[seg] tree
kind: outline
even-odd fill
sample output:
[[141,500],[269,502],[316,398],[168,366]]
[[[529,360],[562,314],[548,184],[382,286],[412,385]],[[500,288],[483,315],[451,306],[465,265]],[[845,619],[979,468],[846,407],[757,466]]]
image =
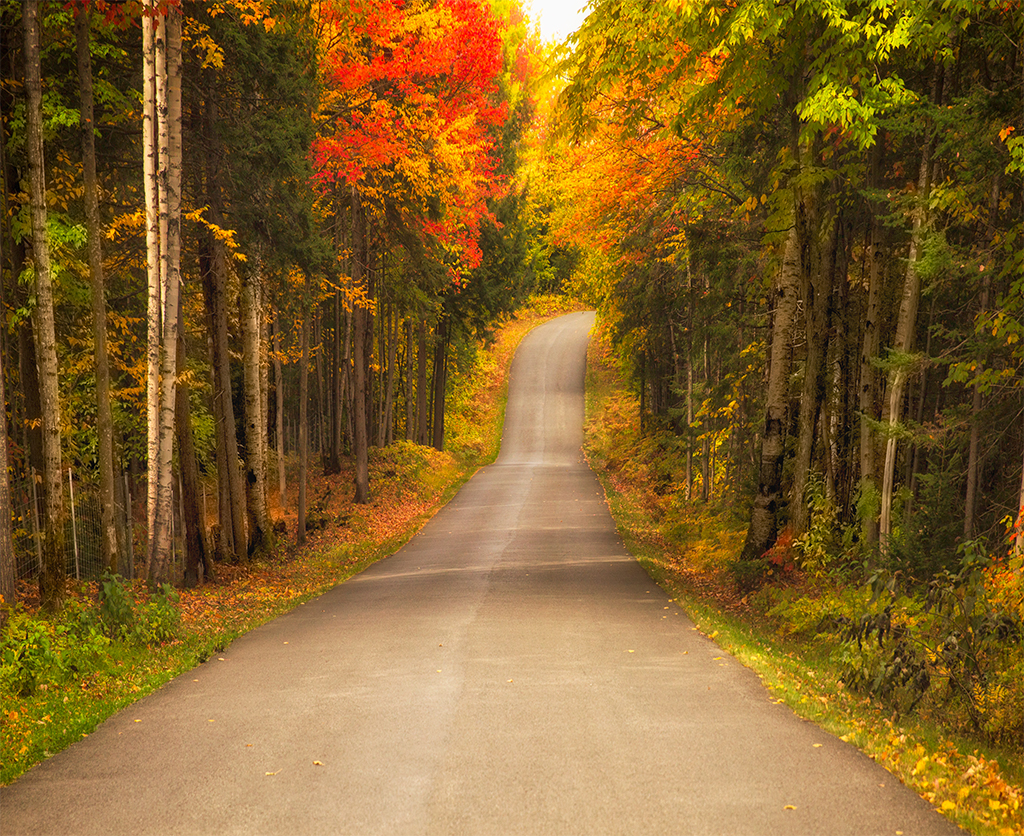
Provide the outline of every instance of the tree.
[[90,16],[88,7],[77,10],[75,24],[79,85],[81,93],[80,119],[81,127],[85,212],[88,240],[88,260],[92,291],[93,351],[95,362],[97,419],[96,427],[100,489],[100,503],[103,561],[112,573],[118,569],[118,546],[114,518],[115,505],[113,423],[110,396],[110,376],[107,343],[106,285],[103,265],[102,230],[99,208],[99,189],[96,165],[95,120],[90,45]]
[[40,595],[44,607],[55,609],[65,595],[66,567],[62,473],[60,410],[53,293],[48,235],[42,121],[42,87],[41,83],[39,5],[38,0],[26,0],[24,7],[25,78],[32,251],[36,305],[33,315],[33,328],[38,371],[43,430],[44,470],[43,474],[44,520],[42,535],[42,570],[40,576]]
[[[12,511],[9,472],[7,422],[7,411],[5,391],[3,351],[0,347],[0,608],[6,609],[15,598],[16,568],[12,532]],[[0,235],[0,271],[2,271],[5,243]]]
[[[155,25],[156,32],[144,41],[144,99],[150,127],[144,132],[147,179],[147,224],[151,231],[148,250],[150,287],[149,406],[150,434],[149,487],[149,546],[147,554],[147,575],[152,584],[169,582],[173,499],[172,462],[177,373],[177,349],[180,278],[181,148],[181,12],[176,6],[160,9],[154,20],[143,20],[144,33]],[[155,185],[155,207],[152,193]]]

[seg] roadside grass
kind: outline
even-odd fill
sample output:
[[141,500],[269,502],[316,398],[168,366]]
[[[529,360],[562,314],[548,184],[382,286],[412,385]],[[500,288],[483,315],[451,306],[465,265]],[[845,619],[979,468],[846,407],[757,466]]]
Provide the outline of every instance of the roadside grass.
[[311,517],[315,527],[300,550],[294,543],[295,515],[273,495],[275,517],[287,527],[275,551],[246,564],[216,564],[216,579],[195,589],[151,592],[142,581],[129,582],[111,578],[74,586],[63,611],[49,617],[39,611],[34,587],[21,584],[19,599],[7,613],[0,644],[0,784],[10,783],[34,765],[92,732],[104,719],[223,650],[239,636],[333,587],[400,549],[479,467],[495,459],[500,444],[510,363],[518,343],[534,326],[578,306],[561,298],[543,297],[499,326],[490,344],[479,347],[472,367],[453,378],[445,453],[403,441],[370,453],[372,503],[354,506],[351,468],[327,479],[317,472],[308,477]]
[[[862,750],[954,822],[972,833],[1005,836],[1024,833],[1024,741],[1000,747],[944,728],[939,714],[897,713],[892,706],[848,688],[828,637],[818,640],[780,619],[766,618],[764,602],[746,599],[737,592],[730,567],[741,549],[745,533],[744,521],[725,496],[706,504],[681,502],[665,486],[665,457],[637,432],[638,403],[623,381],[603,339],[593,339],[588,362],[585,450],[589,461],[603,484],[610,508],[626,544],[652,578],[690,615],[699,629],[757,673],[772,695],[800,715]],[[815,609],[846,595],[867,600],[869,592],[862,588],[836,589],[818,598],[809,584],[792,574],[773,580],[776,597],[799,601],[807,623],[815,623],[823,613]]]

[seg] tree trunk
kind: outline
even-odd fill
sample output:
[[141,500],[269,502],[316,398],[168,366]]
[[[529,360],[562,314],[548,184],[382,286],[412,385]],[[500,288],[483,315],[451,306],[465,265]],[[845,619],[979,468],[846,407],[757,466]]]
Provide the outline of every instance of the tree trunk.
[[[146,214],[147,278],[148,285],[147,334],[147,534],[150,544],[156,527],[157,493],[158,482],[156,465],[159,451],[159,393],[161,314],[162,306],[160,272],[160,224],[158,175],[159,159],[157,142],[156,35],[157,21],[154,8],[154,0],[144,0],[142,23],[143,74],[143,117],[142,121],[143,147],[144,191]],[[147,562],[150,556],[147,544]]]
[[771,332],[770,361],[760,459],[758,486],[741,560],[755,560],[761,558],[777,539],[780,507],[782,501],[783,465],[786,435],[786,417],[789,399],[789,380],[792,361],[791,351],[793,331],[796,319],[800,280],[800,248],[797,225],[794,217],[794,225],[788,237],[774,289],[774,313]]
[[160,281],[162,328],[159,347],[160,371],[156,397],[159,415],[156,500],[153,529],[150,533],[147,576],[152,584],[168,583],[170,575],[173,517],[173,476],[172,471],[177,361],[178,311],[180,280],[181,140],[181,12],[171,8],[158,26],[156,61],[158,142],[159,146]]
[[[218,461],[218,473],[221,486],[221,542],[230,548],[225,548],[225,555],[236,560],[245,560],[247,542],[245,508],[245,496],[239,463],[236,423],[232,395],[231,368],[228,322],[228,266],[224,243],[208,232],[206,238],[209,255],[208,269],[203,271],[203,285],[211,343],[211,362],[214,373],[214,409],[219,453],[224,459]],[[219,166],[220,149],[217,134],[218,111],[213,80],[207,81],[206,120],[206,185],[210,222],[223,228]]]
[[[199,502],[200,484],[191,418],[189,386],[179,382],[176,388],[175,421],[181,484],[185,552],[184,585],[190,589],[196,586],[204,579],[209,582],[213,578],[212,566],[206,541],[202,509]],[[180,329],[177,336],[176,361],[179,370],[185,367],[185,342]]]
[[[368,312],[363,299],[357,297],[354,308],[354,344],[353,348],[354,392],[352,411],[354,423],[353,454],[355,461],[355,492],[354,501],[358,504],[368,503],[370,499],[368,465],[368,411],[366,353]],[[363,209],[358,190],[352,187],[353,284],[358,296],[362,296],[366,286],[364,275],[366,247]]]
[[[975,382],[972,393],[972,413],[966,490],[965,495],[964,540],[972,539],[974,535],[974,524],[977,511],[980,470],[980,418],[982,407],[982,396],[980,386]],[[988,237],[990,247],[993,242],[994,233],[997,228],[997,217],[1000,193],[1000,178],[998,172],[994,177],[989,206],[990,230]],[[991,272],[987,270],[982,274],[982,284],[979,302],[979,314],[983,314],[988,310],[991,281]]]
[[429,441],[428,430],[427,397],[427,339],[426,334],[427,328],[425,315],[421,313],[417,325],[417,368],[416,409],[417,419],[416,442],[421,445],[426,446]]
[[[2,626],[7,608],[13,605],[16,583],[16,569],[13,546],[11,491],[9,481],[7,420],[4,373],[4,356],[2,342],[0,340],[0,626]],[[3,269],[5,242],[4,236],[0,233],[0,275]],[[4,309],[4,301],[0,287],[0,310]]]
[[414,354],[414,346],[415,342],[413,321],[410,317],[405,324],[406,330],[405,371],[404,379],[405,385],[405,441],[416,441],[415,426],[415,402],[412,377],[412,365]]
[[102,248],[102,228],[100,219],[94,124],[94,105],[90,48],[90,21],[88,9],[80,9],[76,16],[76,38],[80,101],[80,121],[82,142],[84,197],[88,245],[88,258],[92,295],[92,309],[97,408],[96,430],[99,477],[100,521],[103,562],[110,572],[116,572],[118,564],[118,545],[114,518],[115,496],[113,445],[113,422],[110,398],[110,375],[107,355],[105,285]]
[[[4,373],[5,341],[4,329],[0,327],[0,628],[6,618],[7,608],[13,604],[16,586],[16,567],[13,546],[13,522],[11,492],[9,478],[7,420]],[[0,251],[0,311],[6,311],[7,302],[2,277],[5,265],[7,240],[6,209],[7,179],[4,132],[0,128],[0,188],[4,188],[4,197],[0,199]],[[3,125],[3,107],[0,99],[0,125]]]
[[[872,423],[879,415],[878,372],[874,364],[880,350],[882,277],[882,225],[876,207],[872,206],[867,261],[868,288],[860,358],[858,397],[860,440],[859,448],[860,492],[878,492],[877,477],[877,452]],[[871,154],[869,185],[875,188],[880,178],[879,174],[885,147],[884,133],[878,140]],[[865,513],[861,520],[862,537],[868,545],[877,543],[879,534],[878,520],[873,514]]]
[[686,332],[687,336],[686,381],[686,460],[685,467],[686,497],[687,501],[692,501],[694,481],[693,470],[693,439],[692,435],[694,419],[694,341],[693,337],[694,311],[694,290],[689,246],[687,246],[686,263],[687,287],[687,319]]
[[[899,361],[899,355],[906,355],[912,350],[921,291],[921,279],[918,267],[929,222],[928,205],[931,191],[933,136],[930,132],[923,142],[907,263],[893,347]],[[908,370],[905,363],[901,361],[896,363],[888,377],[887,408],[884,420],[888,427],[882,478],[879,537],[883,550],[888,546],[892,524],[891,517],[897,444],[894,431],[900,420]],[[943,96],[944,69],[942,63],[935,65],[932,98],[936,105],[941,104]]]
[[432,428],[432,446],[438,450],[444,450],[445,424],[445,403],[447,379],[447,353],[448,343],[447,320],[442,311],[436,327],[436,338],[434,347],[433,376],[433,388],[432,399],[433,405]]
[[287,508],[286,481],[286,453],[284,437],[284,384],[282,371],[281,346],[281,329],[279,312],[275,312],[274,321],[274,362],[276,397],[276,422],[275,433],[276,437],[279,505],[282,512]]
[[[928,221],[927,206],[930,189],[931,167],[931,140],[926,140],[919,169],[917,205],[914,211],[909,251],[893,347],[893,353],[906,356],[912,349],[921,292],[921,281],[918,266]],[[897,444],[895,429],[900,420],[908,372],[905,362],[899,360],[889,374],[887,398],[888,404],[886,421],[888,428],[882,479],[879,533],[881,545],[885,548],[891,535],[892,522],[891,517]]]
[[44,516],[42,535],[43,562],[39,585],[42,605],[48,609],[56,609],[65,595],[66,567],[60,431],[60,413],[52,280],[51,276],[45,195],[45,166],[43,153],[39,7],[38,0],[25,0],[23,11],[25,54],[26,125],[29,176],[32,253],[35,275],[36,306],[33,312],[33,327],[40,389],[44,466],[43,478]]
[[397,314],[392,310],[389,320],[389,327],[381,329],[382,333],[390,333],[390,339],[387,350],[387,378],[383,412],[383,424],[381,434],[381,446],[386,446],[391,444],[393,440],[393,424],[395,377],[397,361],[397,347],[399,330]]
[[820,241],[820,216],[818,195],[811,195],[805,202],[805,218],[806,228],[802,236],[806,257],[802,259],[807,350],[801,396],[796,454],[794,463],[790,521],[793,534],[798,536],[806,531],[809,523],[809,515],[806,499],[806,489],[811,471],[816,429],[824,400],[826,360],[828,349],[828,309],[831,298],[839,221],[835,218],[827,252],[823,253]]
[[262,254],[256,251],[251,257],[249,269],[245,270],[240,299],[240,320],[242,332],[246,463],[246,501],[251,523],[248,548],[251,555],[256,549],[273,548],[274,533],[269,516],[266,498],[266,450],[263,429],[265,424],[262,405],[261,376],[261,340]]
[[306,489],[309,452],[308,406],[309,352],[309,334],[311,311],[310,298],[310,280],[308,272],[305,276],[303,304],[301,316],[301,358],[299,388],[299,461],[297,511],[297,525],[296,540],[301,547],[306,541]]
[[336,291],[332,298],[333,318],[331,364],[329,369],[331,386],[330,409],[330,437],[329,444],[323,457],[323,465],[324,475],[334,475],[341,471],[343,411],[343,378],[341,356],[341,293]]

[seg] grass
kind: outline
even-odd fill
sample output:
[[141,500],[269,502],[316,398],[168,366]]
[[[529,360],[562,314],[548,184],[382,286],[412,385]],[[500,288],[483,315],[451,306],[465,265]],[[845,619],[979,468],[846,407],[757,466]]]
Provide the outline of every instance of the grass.
[[1024,772],[1020,746],[997,747],[972,738],[951,733],[935,718],[896,714],[891,707],[849,689],[827,643],[788,639],[736,590],[728,568],[742,547],[745,521],[732,513],[727,498],[718,498],[718,507],[673,504],[657,486],[664,473],[664,457],[659,461],[636,432],[637,400],[628,393],[602,340],[590,344],[585,452],[603,484],[623,540],[653,579],[690,614],[699,629],[757,673],[770,692],[800,715],[861,749],[944,814],[972,833],[1005,836],[1024,832]]
[[[493,460],[498,451],[507,392],[508,370],[517,345],[530,329],[567,309],[560,300],[544,298],[501,325],[491,343],[479,351],[475,365],[454,382],[446,453],[404,442],[371,452],[372,503],[361,507],[352,504],[352,470],[327,478],[312,473],[307,486],[322,527],[310,533],[301,549],[285,534],[274,553],[243,565],[217,564],[215,581],[175,594],[173,639],[147,642],[138,636],[112,638],[104,620],[98,581],[71,589],[65,611],[49,618],[38,612],[33,587],[23,584],[19,601],[5,623],[0,664],[0,784],[7,784],[39,762],[91,733],[104,719],[224,649],[239,636],[333,587],[398,550],[459,488],[480,466]],[[149,592],[141,582],[120,584],[132,600],[122,616],[144,626],[154,617]],[[294,534],[294,514],[277,502],[274,515]],[[30,684],[21,674],[32,673]]]

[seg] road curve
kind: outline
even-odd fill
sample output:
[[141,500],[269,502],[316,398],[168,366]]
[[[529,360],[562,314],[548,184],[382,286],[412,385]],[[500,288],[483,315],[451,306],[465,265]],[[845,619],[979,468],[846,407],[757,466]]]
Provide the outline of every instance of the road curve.
[[502,453],[495,464],[483,470],[400,552],[298,609],[240,638],[224,652],[107,721],[94,733],[0,791],[0,831],[5,834],[344,834],[675,834],[942,834],[959,832],[895,779],[854,749],[774,703],[755,676],[699,633],[624,550],[580,449],[585,350],[593,315],[572,313],[538,328],[522,343],[513,367]]

